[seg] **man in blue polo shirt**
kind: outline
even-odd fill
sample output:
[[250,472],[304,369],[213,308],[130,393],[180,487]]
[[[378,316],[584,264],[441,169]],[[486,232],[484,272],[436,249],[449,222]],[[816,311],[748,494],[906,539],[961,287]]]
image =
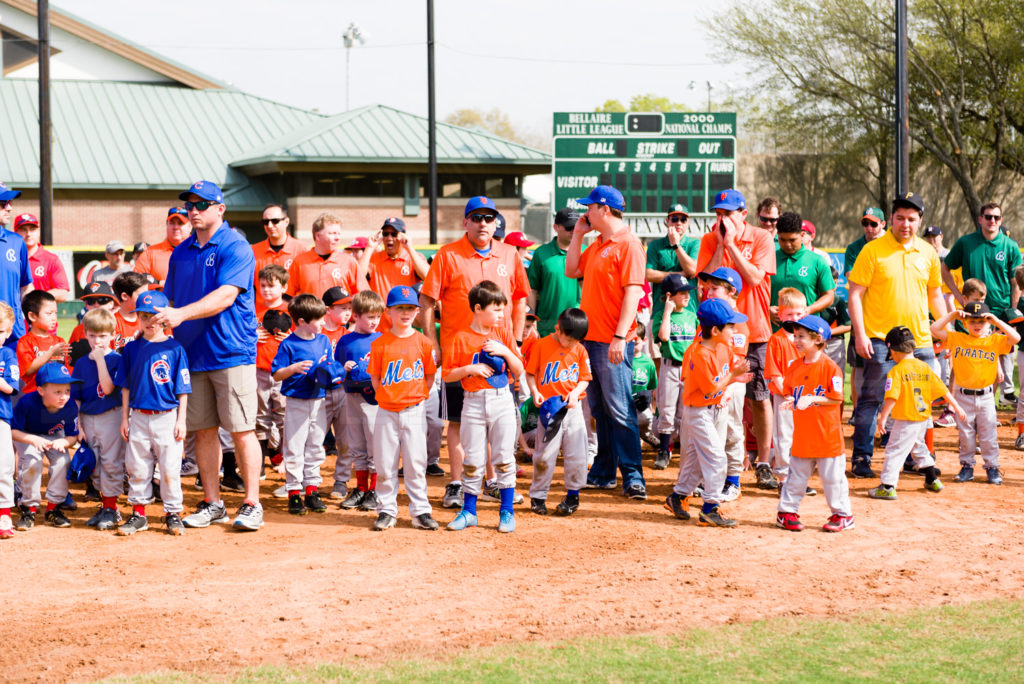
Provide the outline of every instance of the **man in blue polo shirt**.
[[5,345],[15,349],[18,340],[26,331],[21,304],[22,296],[33,289],[27,248],[22,238],[7,228],[13,215],[13,200],[22,195],[21,191],[12,190],[0,181],[0,300],[10,305],[14,311],[15,317],[12,332]]
[[185,204],[193,234],[176,247],[171,256],[164,291],[173,306],[163,309],[155,319],[174,328],[174,336],[187,351],[193,391],[187,407],[188,430],[195,433],[197,461],[205,495],[196,512],[183,521],[188,528],[228,522],[228,516],[219,493],[220,446],[218,426],[232,434],[238,466],[245,486],[245,498],[234,522],[235,529],[254,531],[263,525],[263,512],[259,500],[260,448],[254,432],[257,406],[256,385],[256,325],[253,290],[255,258],[249,243],[222,219],[226,209],[220,187],[209,181],[199,181],[178,196]]

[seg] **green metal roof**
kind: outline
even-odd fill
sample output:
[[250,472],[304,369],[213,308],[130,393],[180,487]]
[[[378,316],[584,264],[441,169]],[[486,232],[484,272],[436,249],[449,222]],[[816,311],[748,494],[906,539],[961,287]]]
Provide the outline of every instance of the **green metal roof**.
[[[241,167],[288,162],[348,163],[357,162],[426,164],[428,155],[428,119],[380,104],[357,109],[313,122],[303,129],[291,132],[236,159],[231,165]],[[437,123],[437,157],[440,164],[489,164],[543,166],[549,167],[551,159],[547,153],[479,131],[444,123]]]

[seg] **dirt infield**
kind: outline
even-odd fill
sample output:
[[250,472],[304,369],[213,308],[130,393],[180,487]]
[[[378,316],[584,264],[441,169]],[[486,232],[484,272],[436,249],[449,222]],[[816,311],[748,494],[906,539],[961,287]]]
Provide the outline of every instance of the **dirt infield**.
[[[743,475],[744,496],[729,509],[742,525],[735,530],[707,529],[673,519],[661,505],[677,473],[676,459],[668,471],[648,471],[648,502],[627,502],[617,491],[585,492],[580,510],[573,518],[539,517],[519,508],[515,535],[497,534],[497,504],[480,503],[481,528],[458,533],[412,530],[403,498],[398,527],[380,535],[369,531],[374,514],[331,510],[323,516],[290,517],[282,500],[267,499],[266,528],[257,534],[241,534],[222,527],[189,531],[180,539],[153,530],[125,539],[84,527],[94,505],[81,505],[68,531],[42,526],[0,544],[0,562],[6,581],[4,619],[0,625],[0,679],[12,681],[83,680],[164,670],[210,673],[267,663],[299,664],[367,658],[378,661],[407,655],[446,656],[468,647],[524,640],[548,640],[604,634],[681,633],[692,627],[786,615],[836,616],[874,607],[902,608],[1024,595],[1021,528],[1024,523],[1024,455],[1012,449],[1015,427],[1000,427],[1006,485],[954,484],[956,429],[935,431],[946,491],[925,494],[921,477],[902,477],[899,502],[869,501],[865,491],[878,480],[850,480],[857,529],[834,536],[817,529],[828,515],[823,495],[805,499],[802,512],[807,531],[796,534],[774,527],[775,495],[753,489],[751,473]],[[431,478],[431,500],[439,502],[444,482]],[[434,515],[445,525],[455,514],[437,507]],[[274,473],[262,487],[267,494],[281,482]],[[188,484],[185,494],[190,509],[199,493]],[[550,503],[562,497],[558,472]]]

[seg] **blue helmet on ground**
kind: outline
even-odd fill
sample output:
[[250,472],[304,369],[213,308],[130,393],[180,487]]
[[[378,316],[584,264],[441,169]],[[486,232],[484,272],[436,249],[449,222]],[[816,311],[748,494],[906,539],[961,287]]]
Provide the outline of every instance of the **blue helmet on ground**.
[[73,483],[82,483],[88,481],[91,477],[97,463],[96,455],[87,442],[81,441],[70,461],[67,473],[67,479]]

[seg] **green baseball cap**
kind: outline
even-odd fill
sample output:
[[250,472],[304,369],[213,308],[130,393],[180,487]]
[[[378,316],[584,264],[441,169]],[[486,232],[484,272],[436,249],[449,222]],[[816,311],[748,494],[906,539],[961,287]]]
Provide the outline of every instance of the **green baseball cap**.
[[881,208],[875,207],[868,207],[863,213],[862,218],[872,218],[884,222],[885,220],[885,215]]
[[667,213],[668,215],[677,214],[683,214],[689,216],[689,211],[686,205],[677,203],[671,206],[670,207]]

